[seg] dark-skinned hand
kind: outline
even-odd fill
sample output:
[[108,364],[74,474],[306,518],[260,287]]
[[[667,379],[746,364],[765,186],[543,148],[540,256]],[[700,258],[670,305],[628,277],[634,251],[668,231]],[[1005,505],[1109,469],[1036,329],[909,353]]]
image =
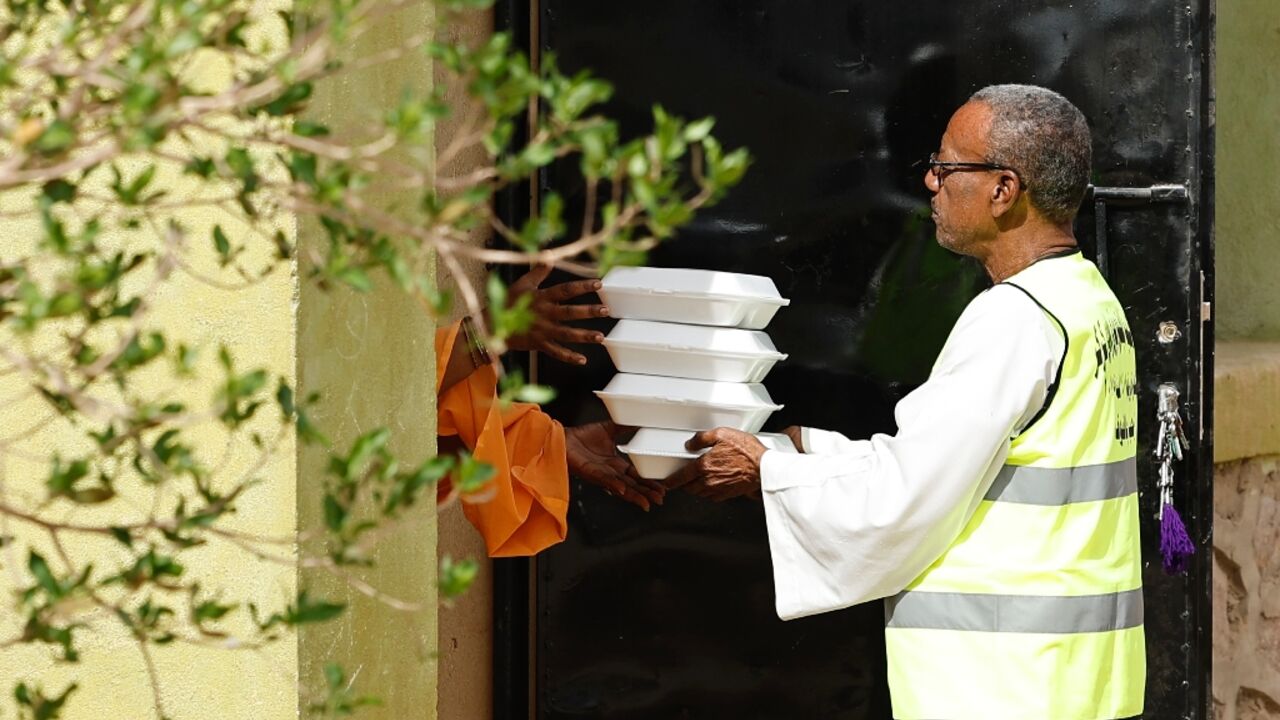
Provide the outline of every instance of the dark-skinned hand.
[[606,306],[599,304],[572,305],[567,302],[600,289],[602,283],[597,278],[568,282],[544,288],[538,287],[545,281],[552,269],[551,265],[538,265],[511,284],[508,290],[508,296],[513,304],[520,296],[533,294],[530,308],[534,316],[533,324],[522,334],[511,336],[507,341],[507,348],[520,351],[535,351],[569,364],[580,365],[587,363],[584,356],[565,347],[564,343],[600,344],[605,339],[602,333],[566,325],[566,321],[605,317],[609,314]]
[[758,494],[760,483],[760,461],[767,448],[751,434],[723,427],[695,434],[686,444],[687,449],[694,452],[709,447],[706,452],[677,471],[662,482],[668,489],[681,488],[697,496],[719,502],[736,497]]
[[652,504],[662,505],[666,489],[659,482],[642,478],[629,460],[618,452],[616,445],[620,436],[635,429],[616,425],[611,420],[579,426],[565,428],[566,448],[570,473],[584,481],[602,488],[611,495],[616,496],[647,511]]

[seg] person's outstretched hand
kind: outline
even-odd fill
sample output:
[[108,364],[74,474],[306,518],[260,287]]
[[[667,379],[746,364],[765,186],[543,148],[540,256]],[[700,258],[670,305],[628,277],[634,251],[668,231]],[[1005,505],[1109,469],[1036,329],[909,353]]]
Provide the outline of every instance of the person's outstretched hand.
[[694,495],[715,501],[721,501],[740,496],[757,495],[760,485],[760,462],[767,448],[751,434],[729,428],[723,427],[695,434],[686,444],[687,450],[694,451],[709,448],[706,452],[677,471],[662,482],[667,489],[682,488]]
[[565,347],[563,343],[601,344],[605,336],[598,332],[566,325],[566,321],[608,317],[608,308],[601,304],[569,305],[568,301],[600,289],[602,283],[597,278],[568,282],[544,288],[538,287],[545,281],[552,269],[550,265],[538,265],[514,282],[508,289],[508,297],[514,302],[523,295],[532,294],[531,310],[535,319],[527,332],[507,338],[507,348],[521,351],[535,351],[569,364],[581,365],[587,363],[584,356]]
[[632,463],[617,451],[616,444],[619,435],[631,428],[622,428],[609,420],[565,429],[566,448],[570,473],[585,481],[602,488],[609,493],[648,511],[652,503],[662,505],[666,489],[658,482],[641,478]]

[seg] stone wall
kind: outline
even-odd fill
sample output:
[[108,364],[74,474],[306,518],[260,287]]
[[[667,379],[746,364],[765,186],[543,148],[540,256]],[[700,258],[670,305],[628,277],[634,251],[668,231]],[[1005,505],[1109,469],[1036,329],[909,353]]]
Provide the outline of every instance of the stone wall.
[[1213,589],[1213,703],[1215,720],[1280,720],[1280,421],[1273,409],[1280,403],[1280,342],[1219,342],[1216,348],[1215,389],[1215,443]]
[[1215,720],[1280,720],[1280,456],[1273,455],[1219,464],[1215,470],[1215,510],[1213,584],[1213,699]]

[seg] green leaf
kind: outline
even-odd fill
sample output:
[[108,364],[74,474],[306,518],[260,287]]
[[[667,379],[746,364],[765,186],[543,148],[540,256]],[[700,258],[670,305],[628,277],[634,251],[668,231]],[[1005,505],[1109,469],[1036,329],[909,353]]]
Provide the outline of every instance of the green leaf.
[[496,156],[502,153],[507,147],[514,136],[515,128],[515,124],[508,120],[502,120],[497,122],[491,132],[485,136],[483,143],[485,148],[492,156]]
[[114,526],[109,529],[115,539],[126,547],[132,549],[133,543],[133,539],[129,530],[123,527]]
[[52,571],[44,558],[38,553],[33,550],[29,552],[28,568],[40,588],[44,590],[50,600],[60,599],[64,594],[64,589],[54,576]]
[[425,489],[434,486],[452,470],[455,465],[455,458],[449,455],[438,455],[427,460],[411,473],[398,475],[384,503],[383,510],[384,515],[395,516],[401,507],[409,507],[415,503],[419,494]]
[[369,292],[372,288],[372,281],[366,272],[361,267],[351,266],[344,269],[337,274],[337,278],[352,288],[360,292]]
[[293,248],[283,231],[277,230],[273,237],[273,241],[276,248],[276,259],[281,260],[290,260],[293,256]]
[[119,171],[113,164],[112,168],[115,178],[112,188],[119,200],[126,205],[140,205],[155,198],[159,194],[154,194],[144,198],[141,194],[153,180],[157,170],[156,165],[151,164],[146,167],[129,183],[125,184]]
[[651,209],[655,207],[657,203],[657,192],[655,186],[643,177],[635,177],[632,182],[631,189],[635,199],[647,209]]
[[65,466],[61,458],[55,455],[53,462],[53,468],[46,483],[49,493],[51,497],[69,497],[73,492],[77,483],[88,475],[89,469],[89,464],[87,460],[81,459],[75,460]]
[[46,183],[42,187],[42,198],[49,203],[71,202],[76,196],[77,186],[63,179],[56,179]]
[[377,697],[358,695],[349,687],[355,678],[348,680],[341,666],[335,663],[330,663],[325,666],[323,671],[327,688],[326,696],[322,702],[312,703],[308,708],[310,712],[326,717],[349,716],[355,714],[360,707],[382,705]]
[[212,231],[212,236],[215,249],[220,257],[220,264],[224,267],[230,263],[233,257],[230,243],[220,225],[215,225]]
[[175,372],[181,377],[190,377],[193,373],[197,355],[196,351],[184,344],[179,344],[174,358],[175,366]]
[[347,516],[347,511],[338,501],[334,495],[327,493],[324,497],[323,504],[325,523],[330,532],[337,533],[341,532],[345,523]]
[[[554,116],[562,122],[571,122],[583,114],[591,105],[607,100],[611,93],[610,85],[602,81],[592,79],[582,74],[552,94],[548,104],[552,107]],[[553,81],[550,85],[554,87],[560,84]]]
[[276,395],[277,402],[281,409],[282,415],[282,419],[286,421],[294,417],[297,409],[294,400],[294,394],[292,389],[282,378],[279,382]]
[[486,292],[490,308],[505,308],[507,304],[507,287],[496,273],[490,273],[487,281]]
[[285,622],[290,625],[296,625],[323,622],[335,618],[343,612],[347,606],[343,603],[333,603],[322,601],[315,601],[310,598],[306,589],[299,593],[296,605],[289,609]]
[[212,176],[216,169],[216,165],[212,159],[205,157],[196,156],[189,159],[184,168],[184,172],[188,174],[192,174],[206,179]]
[[528,403],[543,404],[548,403],[554,399],[556,395],[554,388],[549,386],[539,385],[527,384],[518,389],[514,397],[519,401]]
[[552,145],[548,143],[535,143],[527,146],[521,154],[520,158],[523,163],[533,168],[545,166],[555,159],[556,153],[556,148]]
[[52,248],[60,253],[65,254],[71,250],[70,239],[62,222],[53,216],[46,206],[41,213],[43,235],[42,244]]
[[189,28],[176,35],[166,48],[165,53],[166,57],[172,59],[187,53],[201,46],[202,42],[203,36],[199,31],[193,28]]
[[692,122],[685,126],[683,133],[684,139],[688,142],[699,142],[705,139],[709,135],[715,124],[715,120],[711,116],[697,121]]
[[320,445],[326,447],[330,446],[330,441],[312,422],[308,414],[303,408],[299,407],[296,424],[298,436],[306,445]]
[[383,453],[386,445],[390,438],[390,431],[384,427],[380,427],[363,434],[354,442],[343,469],[343,477],[347,480],[354,480],[362,476],[366,473],[369,464],[375,455]]
[[331,689],[338,689],[343,687],[345,683],[345,675],[340,665],[336,663],[328,663],[324,669],[324,673],[328,687]]
[[240,375],[235,374],[231,357],[224,345],[220,348],[219,359],[226,373],[226,380],[216,393],[216,400],[221,409],[219,417],[227,427],[235,428],[251,418],[262,404],[261,400],[254,399],[267,382],[268,376],[265,370],[256,370]]
[[724,156],[714,167],[713,178],[716,183],[723,187],[733,186],[740,181],[750,164],[751,160],[749,153],[744,147]]
[[192,587],[192,596],[191,619],[197,625],[202,625],[207,622],[220,620],[237,607],[233,604],[222,604],[210,599],[195,603],[195,597],[199,589],[197,585]]
[[265,112],[272,116],[280,116],[295,113],[302,109],[306,100],[312,95],[313,85],[309,82],[300,82],[289,86],[270,102],[256,108],[253,112]]
[[165,346],[165,337],[156,331],[147,335],[135,335],[113,362],[111,367],[118,372],[125,372],[141,366],[149,362],[163,353]]
[[483,490],[496,474],[496,469],[491,465],[477,459],[465,451],[460,454],[460,460],[456,475],[458,490],[464,494],[473,494]]
[[551,401],[556,396],[553,387],[526,384],[522,372],[517,368],[504,375],[499,382],[500,393],[499,397],[500,401],[504,406],[513,401],[529,402],[539,404]]
[[228,167],[242,183],[244,192],[251,193],[257,188],[258,179],[254,162],[246,149],[241,147],[236,147],[228,150],[225,156],[225,161]]
[[318,183],[317,172],[318,162],[315,155],[299,151],[295,151],[289,155],[289,169],[291,178],[296,182],[303,183],[312,187],[316,187]]
[[60,720],[62,709],[70,695],[79,687],[77,683],[70,684],[59,696],[47,696],[39,687],[31,688],[24,681],[14,687],[14,696],[19,706],[28,709],[27,717],[31,720]]
[[440,561],[438,580],[438,585],[441,595],[447,600],[453,599],[465,593],[479,575],[480,567],[477,562],[469,558],[456,561],[446,554]]
[[326,136],[330,134],[329,128],[321,124],[303,120],[299,120],[294,122],[293,129],[294,134],[303,137],[315,137]]
[[103,585],[120,584],[135,590],[150,582],[164,586],[169,585],[184,574],[186,568],[169,555],[157,553],[153,545],[146,553],[136,557],[133,565],[114,576],[103,581]]
[[33,144],[34,150],[47,155],[53,155],[67,150],[74,142],[76,138],[74,129],[66,120],[58,119],[48,125]]

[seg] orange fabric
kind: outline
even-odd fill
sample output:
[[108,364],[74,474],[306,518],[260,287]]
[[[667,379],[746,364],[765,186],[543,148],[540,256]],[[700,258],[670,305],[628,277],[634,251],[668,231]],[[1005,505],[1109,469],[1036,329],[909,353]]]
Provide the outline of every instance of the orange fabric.
[[438,409],[438,436],[457,436],[476,458],[494,467],[497,472],[485,492],[493,497],[479,502],[463,502],[464,515],[481,534],[491,557],[529,556],[564,540],[566,535],[569,488],[564,428],[533,404],[513,403],[504,409],[498,402],[496,369],[492,366],[480,368],[441,395],[439,390],[461,323],[436,330]]

